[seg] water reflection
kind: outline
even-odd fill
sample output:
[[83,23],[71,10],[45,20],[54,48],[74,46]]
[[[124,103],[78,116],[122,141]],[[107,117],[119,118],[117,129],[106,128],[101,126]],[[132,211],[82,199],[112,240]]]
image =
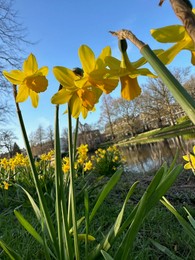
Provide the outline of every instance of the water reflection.
[[177,149],[179,153],[178,159],[178,163],[183,163],[182,155],[186,154],[188,152],[192,151],[192,148],[195,144],[195,140],[193,139],[186,141],[181,137],[174,138],[166,139],[164,141],[160,142],[144,144],[130,145],[121,147],[123,153],[127,163],[126,162],[125,170],[129,172],[136,173],[143,173],[143,174],[151,172],[155,172],[165,161],[169,164],[171,163],[173,159]]

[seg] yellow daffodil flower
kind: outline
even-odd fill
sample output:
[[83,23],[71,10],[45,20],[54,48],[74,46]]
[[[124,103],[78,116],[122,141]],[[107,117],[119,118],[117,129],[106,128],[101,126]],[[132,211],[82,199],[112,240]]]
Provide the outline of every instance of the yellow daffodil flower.
[[193,148],[193,154],[189,153],[189,154],[183,156],[183,159],[186,161],[188,162],[184,165],[184,169],[192,169],[192,170],[195,174],[195,145]]
[[82,112],[83,117],[86,118],[88,111],[92,111],[94,110],[94,106],[98,101],[102,93],[102,91],[91,85],[86,86],[82,88],[77,87],[75,83],[75,82],[81,78],[82,78],[82,76],[75,73],[71,70],[67,68],[59,66],[57,66],[53,68],[53,72],[56,78],[60,83],[62,87],[52,98],[51,101],[54,104],[63,104],[68,103],[69,106],[71,111],[71,115],[75,118],[79,118],[78,117]]
[[48,67],[45,66],[39,69],[38,70],[38,65],[35,56],[32,54],[30,54],[23,64],[23,70],[13,70],[9,72],[3,70],[3,74],[7,80],[11,82],[12,84],[17,85],[19,86],[18,91],[18,93],[16,97],[16,102],[23,102],[30,96],[33,107],[37,107],[39,98],[38,93],[43,92],[47,89],[48,83],[48,79],[47,81],[46,76],[48,73]]
[[10,184],[8,182],[4,181],[3,183],[4,185],[4,189],[7,190],[9,189]]
[[[195,64],[195,47],[194,43],[192,39],[185,29],[185,27],[180,25],[171,25],[173,26],[168,26],[156,29],[151,29],[151,34],[158,42],[165,43],[176,43],[171,47],[169,48],[163,53],[158,56],[163,63],[165,64],[169,64],[181,50],[189,50],[191,53],[191,62],[194,66]],[[193,9],[193,13],[195,13],[195,9]]]
[[91,86],[91,85],[100,89],[107,94],[111,92],[115,89],[118,84],[118,80],[115,76],[115,78],[108,77],[110,71],[106,66],[105,61],[104,61],[106,57],[111,55],[111,50],[109,46],[105,47],[102,51],[99,57],[96,59],[94,54],[92,50],[87,46],[86,45],[82,45],[79,49],[79,51],[78,51],[80,59],[84,73],[83,78],[75,82],[75,83],[79,88],[83,88],[85,86]]
[[121,61],[111,56],[110,57],[106,57],[105,61],[107,65],[108,65],[112,72],[111,74],[119,77],[121,84],[121,95],[124,99],[128,100],[132,100],[137,97],[141,94],[141,89],[138,83],[137,78],[139,75],[153,77],[157,77],[147,69],[146,68],[142,68],[138,69],[138,67],[139,67],[146,63],[146,60],[143,58],[135,62],[130,62],[126,50],[121,50],[122,55],[122,59]]

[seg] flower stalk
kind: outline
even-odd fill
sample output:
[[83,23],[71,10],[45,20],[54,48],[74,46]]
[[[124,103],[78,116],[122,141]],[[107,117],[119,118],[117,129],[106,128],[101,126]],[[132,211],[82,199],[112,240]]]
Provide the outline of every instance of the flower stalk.
[[70,108],[68,105],[68,140],[69,154],[70,166],[69,191],[70,198],[69,202],[70,204],[70,208],[72,219],[73,231],[74,243],[75,255],[75,259],[78,260],[80,259],[79,250],[78,238],[77,225],[76,206],[75,196],[74,183],[74,151],[72,133],[72,121]]
[[38,175],[34,161],[28,138],[21,111],[18,103],[17,103],[15,97],[16,99],[17,92],[16,85],[13,85],[13,92],[19,121],[26,149],[33,178],[35,185],[36,190],[38,195],[40,206],[43,213],[45,223],[46,223],[47,230],[49,234],[50,240],[51,240],[54,247],[57,255],[59,256],[59,252],[58,247],[57,240],[54,227],[52,222],[51,219],[48,208],[47,207],[45,198],[42,191],[38,177]]
[[120,39],[124,38],[129,40],[135,45],[139,48],[140,51],[144,57],[149,63],[153,68],[157,74],[162,80],[172,94],[175,99],[180,105],[189,117],[194,124],[195,124],[195,102],[194,100],[188,93],[185,89],[177,80],[166,67],[155,54],[150,48],[150,47],[138,39],[137,38],[133,33],[127,30],[120,30],[122,31],[115,32],[111,32],[112,34],[116,36]]

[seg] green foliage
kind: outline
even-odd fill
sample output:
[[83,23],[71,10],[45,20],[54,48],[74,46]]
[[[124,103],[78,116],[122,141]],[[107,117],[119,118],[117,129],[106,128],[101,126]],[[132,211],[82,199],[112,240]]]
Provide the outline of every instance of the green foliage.
[[100,148],[96,151],[95,150],[95,155],[91,157],[91,158],[93,165],[93,171],[95,174],[108,176],[112,176],[117,169],[123,166],[124,160],[120,150],[115,146],[109,146],[109,147],[104,149]]

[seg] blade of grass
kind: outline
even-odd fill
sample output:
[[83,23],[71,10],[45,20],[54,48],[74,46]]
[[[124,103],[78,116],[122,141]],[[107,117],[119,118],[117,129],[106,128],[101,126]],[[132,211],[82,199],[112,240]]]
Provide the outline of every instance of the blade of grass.
[[182,260],[184,259],[177,256],[171,251],[166,247],[151,239],[150,240],[157,249],[158,247],[158,249],[169,257],[169,259],[176,260]]
[[1,240],[0,241],[0,245],[10,258],[12,260],[22,260],[22,258],[14,251]]
[[14,213],[18,220],[21,224],[28,232],[29,233],[42,245],[44,245],[42,237],[38,234],[38,233],[27,220],[23,217],[21,213],[16,210],[14,210]]

